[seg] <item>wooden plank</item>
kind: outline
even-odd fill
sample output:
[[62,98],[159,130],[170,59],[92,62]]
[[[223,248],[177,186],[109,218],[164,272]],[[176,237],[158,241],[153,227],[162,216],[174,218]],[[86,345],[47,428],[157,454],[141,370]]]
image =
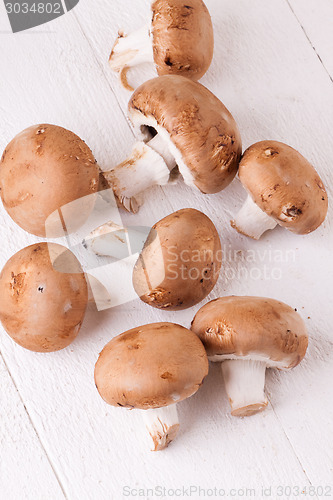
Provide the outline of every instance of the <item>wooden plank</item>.
[[326,70],[333,82],[333,52],[332,47],[333,43],[332,38],[333,12],[333,3],[329,0],[286,0],[289,4],[294,14],[298,20],[305,34],[313,48]]
[[[332,207],[326,224],[311,236],[297,237],[278,229],[257,244],[240,236],[229,227],[229,220],[245,198],[239,183],[235,183],[219,195],[205,197],[181,184],[150,191],[146,204],[137,216],[127,216],[123,219],[131,224],[151,224],[175,209],[190,206],[203,210],[216,223],[226,250],[241,252],[227,256],[223,273],[211,298],[224,294],[249,294],[276,297],[297,307],[309,324],[312,345],[306,362],[289,374],[268,374],[268,391],[273,405],[262,415],[242,420],[231,418],[218,366],[212,366],[210,376],[198,394],[180,406],[182,430],[177,440],[165,453],[145,453],[139,414],[108,407],[99,397],[93,383],[93,369],[99,351],[112,336],[134,326],[163,319],[189,325],[198,307],[179,313],[162,313],[136,301],[99,313],[90,308],[78,339],[66,351],[45,355],[24,351],[2,333],[2,350],[34,424],[69,498],[121,498],[124,486],[145,487],[161,484],[170,487],[195,484],[205,487],[214,485],[227,488],[317,484],[330,479],[331,452],[327,445],[332,437],[332,400],[321,374],[328,374],[331,357],[331,311],[327,311],[327,298],[332,295],[331,256],[327,249],[333,243],[330,234]],[[70,13],[49,25],[53,32],[36,35],[2,36],[5,49],[0,56],[1,67],[6,68],[0,81],[1,147],[20,129],[34,122],[49,121],[71,128],[84,138],[92,148],[103,168],[117,164],[130,150],[133,137],[124,117],[129,94],[120,88],[117,79],[108,69],[107,57],[118,27],[133,28],[146,16],[144,6],[149,2],[106,2],[96,0],[93,8],[83,1]],[[246,146],[257,140],[270,137],[285,141],[298,148],[313,161],[327,185],[330,179],[330,161],[333,151],[327,140],[327,130],[332,130],[332,116],[327,113],[333,98],[327,75],[304,36],[299,25],[284,1],[207,0],[214,20],[216,47],[213,65],[202,81],[223,100],[237,119]],[[1,267],[9,256],[20,247],[37,240],[21,231],[1,209],[0,236],[6,243],[0,254]],[[271,255],[261,255],[268,248],[281,252],[286,261],[278,264]],[[255,249],[255,263],[240,258]],[[280,279],[274,279],[272,272],[277,268],[281,271]],[[318,422],[323,422],[327,432],[320,434]],[[321,397],[326,399],[326,408],[320,407]],[[250,275],[255,266],[260,274]],[[318,405],[313,413],[312,402]]]
[[65,498],[51,464],[43,448],[15,386],[0,354],[0,384],[1,388],[0,399],[0,497],[4,499],[30,499],[43,500],[49,497],[52,491],[52,499],[56,500]]

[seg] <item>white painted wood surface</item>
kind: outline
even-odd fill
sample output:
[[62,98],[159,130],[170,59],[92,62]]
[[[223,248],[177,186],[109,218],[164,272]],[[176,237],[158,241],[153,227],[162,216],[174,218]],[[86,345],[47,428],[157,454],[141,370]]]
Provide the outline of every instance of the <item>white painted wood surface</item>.
[[[150,225],[179,207],[196,207],[213,219],[226,250],[226,260],[219,282],[209,298],[225,294],[265,295],[282,300],[297,308],[308,325],[311,344],[306,359],[291,373],[267,373],[267,391],[271,403],[265,413],[246,419],[231,418],[219,366],[213,365],[206,383],[195,396],[179,405],[181,432],[177,439],[165,452],[155,453],[146,452],[140,414],[106,406],[94,387],[93,370],[99,351],[113,336],[139,324],[169,319],[187,326],[199,306],[179,313],[160,312],[136,301],[99,313],[90,307],[83,327],[76,341],[64,351],[45,355],[28,352],[18,346],[1,330],[0,465],[0,498],[14,500],[42,498],[99,499],[126,499],[124,487],[139,488],[196,486],[240,490],[233,497],[252,498],[247,488],[256,488],[256,497],[262,497],[261,487],[272,488],[264,498],[288,498],[286,493],[278,496],[277,486],[332,486],[329,496],[333,496],[333,311],[332,202],[326,223],[314,233],[305,237],[294,236],[279,227],[257,243],[242,237],[230,228],[229,221],[246,196],[237,180],[219,195],[203,196],[182,184],[151,190],[145,205],[136,216],[123,216],[128,224]],[[214,22],[216,47],[213,65],[201,81],[224,102],[237,120],[245,147],[256,141],[269,138],[281,140],[297,148],[315,164],[333,200],[331,164],[333,119],[332,49],[333,37],[329,17],[332,12],[330,0],[206,0]],[[129,93],[120,88],[118,80],[108,69],[107,58],[118,28],[133,29],[149,17],[147,0],[112,2],[82,0],[71,13],[31,32],[11,35],[3,7],[0,3],[0,150],[19,131],[32,123],[51,122],[74,130],[91,146],[102,168],[107,168],[121,161],[131,148],[133,136],[125,114]],[[37,240],[17,227],[1,207],[0,232],[1,243],[0,266],[17,250]],[[130,77],[140,82],[155,73],[143,67]],[[250,250],[255,252],[255,262],[249,262],[251,255]],[[298,498],[310,498],[309,490]],[[154,498],[147,491],[142,498]],[[282,254],[285,262],[275,262]]]
[[329,0],[321,0],[304,2],[303,0],[287,0],[295,16],[300,23],[305,34],[317,55],[333,81],[333,60],[332,41],[331,36],[327,35],[332,31],[333,19],[333,3]]

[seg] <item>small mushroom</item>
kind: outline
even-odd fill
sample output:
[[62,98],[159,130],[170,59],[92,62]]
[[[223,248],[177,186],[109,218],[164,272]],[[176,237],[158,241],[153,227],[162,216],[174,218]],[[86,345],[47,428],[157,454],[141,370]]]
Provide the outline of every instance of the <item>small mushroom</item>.
[[8,260],[0,275],[0,319],[8,335],[19,345],[32,351],[41,352],[50,352],[59,350],[68,346],[76,337],[83,321],[88,300],[88,289],[85,276],[77,259],[68,249],[60,245],[52,243],[39,243],[27,247],[21,250]]
[[174,212],[155,224],[149,234],[142,251],[133,270],[133,285],[136,292],[142,301],[154,307],[166,310],[181,310],[193,306],[205,298],[213,289],[218,279],[221,267],[221,244],[216,228],[210,219],[200,211],[189,208]]
[[308,337],[304,322],[295,309],[281,302],[269,298],[253,297],[242,297],[230,296],[214,300],[203,306],[194,317],[191,328],[201,339],[205,347],[210,361],[221,362],[224,380],[231,407],[231,413],[235,416],[248,416],[263,410],[268,404],[264,391],[266,368],[276,368],[282,370],[288,370],[298,365],[305,355],[308,344]]
[[112,339],[101,352],[95,367],[95,381],[98,392],[107,403],[113,406],[141,410],[148,431],[153,441],[153,451],[162,450],[175,438],[179,428],[179,422],[177,412],[177,404],[197,392],[208,372],[208,362],[204,347],[198,337],[189,330],[179,325],[170,323],[155,323],[134,328]]
[[110,171],[102,173],[106,182],[113,189],[116,196],[124,208],[135,213],[140,205],[137,195],[154,185],[165,185],[174,177],[170,174],[177,166],[186,184],[195,188],[205,194],[218,192],[224,189],[233,179],[236,174],[241,154],[241,138],[235,121],[230,113],[218,98],[202,85],[181,76],[170,75],[156,78],[146,82],[135,91],[129,103],[129,116],[142,141],[136,142],[129,158]]
[[122,82],[125,88],[133,90],[128,84],[126,76],[128,69],[139,64],[148,62],[154,64],[159,75],[178,74],[194,80],[200,79],[207,71],[212,61],[214,45],[213,29],[210,15],[207,8],[202,0],[189,0],[185,2],[181,0],[153,0],[151,7],[151,22],[127,36],[120,32],[112,50],[109,60],[110,65],[113,70],[120,73]]
[[[99,168],[91,151],[84,141],[72,132],[61,127],[47,124],[29,127],[19,134],[9,143],[4,152],[0,164],[0,189],[3,205],[13,220],[22,228],[28,232],[38,236],[55,237],[63,236],[65,232],[75,232],[86,220],[94,207],[95,197],[99,184]],[[79,199],[81,203],[71,203]]]
[[275,141],[263,141],[252,145],[245,151],[239,166],[239,178],[248,194],[247,200],[231,224],[238,232],[254,239],[259,239],[265,231],[272,229],[278,224],[296,234],[307,234],[318,228],[326,217],[328,206],[327,194],[323,183],[315,169],[301,154],[291,147],[283,143]]

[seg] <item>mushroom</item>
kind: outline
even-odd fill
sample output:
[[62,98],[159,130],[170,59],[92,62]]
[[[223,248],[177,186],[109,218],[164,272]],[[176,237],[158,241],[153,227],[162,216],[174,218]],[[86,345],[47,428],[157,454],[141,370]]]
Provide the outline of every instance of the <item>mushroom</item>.
[[304,322],[295,309],[279,301],[267,298],[230,296],[216,299],[203,306],[194,317],[191,328],[202,341],[206,349],[209,361],[222,362],[222,370],[225,384],[231,407],[232,416],[248,416],[263,410],[268,404],[264,391],[265,377],[266,368],[276,368],[282,370],[288,370],[298,365],[305,355],[308,344],[308,337]]
[[129,158],[108,172],[103,173],[105,180],[113,189],[116,196],[125,209],[136,212],[140,203],[136,196],[153,185],[166,185],[170,180],[170,172],[174,171],[176,164],[186,184],[195,188],[206,194],[219,192],[232,181],[237,172],[241,151],[241,139],[235,120],[220,100],[202,85],[181,76],[171,75],[160,77],[147,81],[135,91],[129,103],[129,116],[142,140],[136,143]]
[[307,234],[318,228],[326,217],[328,206],[327,195],[322,181],[314,168],[298,151],[283,143],[275,141],[263,141],[252,145],[244,153],[239,166],[239,178],[248,193],[247,200],[231,224],[238,232],[254,239],[259,239],[265,231],[272,229],[278,224],[296,234]]
[[212,61],[214,45],[213,29],[210,15],[207,8],[202,0],[189,0],[185,2],[181,0],[153,0],[151,7],[151,22],[129,35],[124,35],[120,30],[109,59],[110,66],[113,70],[120,73],[122,82],[125,88],[132,90],[127,81],[127,69],[142,63],[153,63],[159,75],[175,74],[185,76],[193,80],[199,80],[207,71]]
[[21,250],[8,260],[0,275],[0,319],[8,335],[19,345],[32,351],[41,352],[51,352],[65,348],[75,339],[80,329],[85,313],[88,300],[88,289],[85,276],[77,259],[68,249],[60,245],[52,243],[39,243],[27,247]]
[[174,212],[155,224],[150,232],[133,270],[133,286],[140,299],[149,305],[157,308],[171,310],[180,310],[188,308],[203,300],[213,289],[218,279],[221,267],[221,243],[215,227],[211,220],[203,213],[191,208]]
[[[95,198],[99,183],[99,168],[92,153],[87,145],[74,133],[61,127],[46,124],[42,124],[28,128],[19,134],[9,143],[4,152],[0,164],[0,188],[3,204],[9,215],[21,228],[37,236],[58,237],[64,235],[64,231],[68,233],[74,232],[85,222],[94,206]],[[81,203],[70,203],[79,198]]]
[[155,323],[134,328],[113,338],[104,348],[100,354],[95,367],[95,381],[98,392],[107,403],[113,406],[141,410],[148,431],[153,441],[153,451],[162,450],[175,438],[179,428],[179,422],[177,412],[177,404],[197,392],[208,372],[208,362],[204,347],[198,337],[189,330],[179,325],[171,323]]

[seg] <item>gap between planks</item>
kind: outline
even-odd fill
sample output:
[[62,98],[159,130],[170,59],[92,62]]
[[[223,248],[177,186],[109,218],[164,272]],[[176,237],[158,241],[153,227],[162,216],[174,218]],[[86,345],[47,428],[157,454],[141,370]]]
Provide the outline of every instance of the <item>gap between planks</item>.
[[285,0],[288,5],[291,11],[301,28],[308,42],[311,46],[316,55],[324,69],[333,84],[333,78],[328,70],[325,65],[321,57],[312,42],[311,39],[296,13],[289,0]]
[[[276,419],[280,426],[291,449],[297,460],[307,480],[311,486],[313,486],[312,482],[309,477],[302,463],[302,462],[298,456],[294,447],[290,440],[288,435],[285,430],[283,425],[276,411],[275,410],[274,406],[271,401],[270,397],[269,397],[266,392],[266,396],[270,404]],[[316,499],[319,500],[317,496],[315,496]]]
[[34,431],[42,450],[44,453],[54,475],[57,481],[65,499],[68,500],[69,498],[62,483],[58,474],[55,466],[44,445],[36,427],[32,418],[27,408],[24,400],[20,392],[13,376],[11,372],[3,354],[0,349],[0,356],[2,360],[15,389],[24,408],[24,410],[27,416],[33,430]]
[[[80,32],[86,41],[90,49],[94,59],[101,71],[108,87],[113,95],[124,118],[134,138],[135,138],[135,134],[131,123],[127,115],[124,111],[120,102],[117,94],[114,90],[111,84],[105,71],[105,65],[102,64],[97,55],[96,50],[90,41],[81,24],[76,14],[74,9],[73,16],[78,26]],[[120,80],[119,83],[120,85]]]

